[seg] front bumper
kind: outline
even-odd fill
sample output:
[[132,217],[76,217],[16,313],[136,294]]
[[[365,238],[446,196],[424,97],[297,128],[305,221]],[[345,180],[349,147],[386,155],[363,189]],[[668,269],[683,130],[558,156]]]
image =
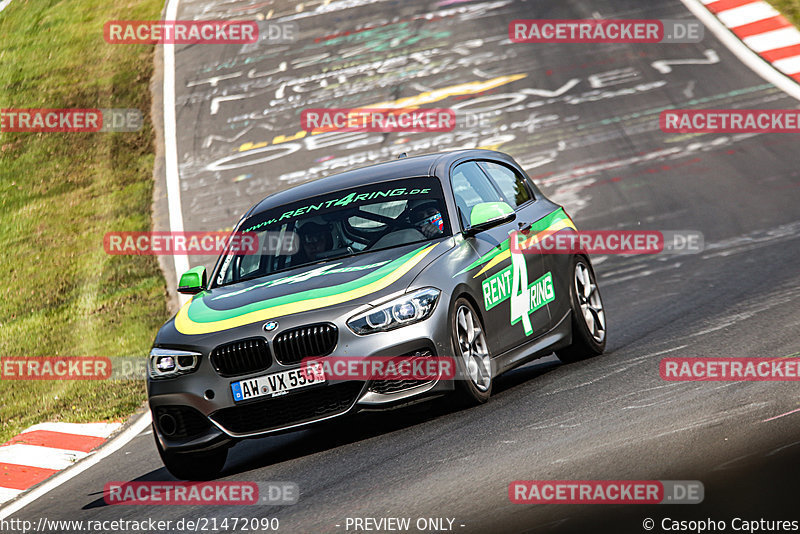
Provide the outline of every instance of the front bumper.
[[286,432],[360,411],[388,408],[451,391],[454,387],[452,379],[413,383],[399,383],[351,381],[331,381],[323,385],[302,388],[274,398],[262,397],[237,403],[233,399],[230,383],[299,367],[299,365],[283,365],[274,358],[269,368],[258,372],[228,378],[220,376],[210,363],[209,356],[213,347],[237,339],[264,337],[271,349],[274,338],[282,332],[295,327],[324,321],[334,323],[338,329],[338,341],[331,356],[398,356],[422,352],[437,356],[452,356],[448,322],[447,295],[442,294],[433,315],[424,321],[388,332],[357,336],[344,324],[354,313],[352,306],[328,311],[323,318],[319,311],[280,318],[280,328],[266,333],[261,322],[209,336],[190,348],[203,353],[197,370],[190,374],[170,379],[148,380],[149,405],[153,414],[155,433],[163,448],[175,451],[201,451],[229,445],[238,440]]

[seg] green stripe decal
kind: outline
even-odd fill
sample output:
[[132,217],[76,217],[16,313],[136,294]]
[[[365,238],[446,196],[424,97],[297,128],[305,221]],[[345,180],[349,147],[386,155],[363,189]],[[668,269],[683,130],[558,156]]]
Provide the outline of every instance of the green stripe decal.
[[352,290],[380,279],[389,274],[410,259],[425,247],[421,247],[360,278],[342,284],[303,291],[255,302],[239,307],[227,310],[218,310],[208,307],[202,299],[198,299],[193,302],[188,311],[188,318],[197,323],[211,322],[226,319],[280,305],[289,304],[309,299],[330,296]]
[[221,310],[210,308],[200,294],[184,305],[175,317],[174,325],[179,332],[193,335],[215,332],[273,318],[337,305],[370,295],[391,286],[423,260],[437,245],[433,244],[421,247],[355,280],[338,285],[285,294],[281,296],[250,303],[236,308]]
[[[545,230],[559,220],[568,218],[562,207],[558,209],[539,220],[534,223],[528,232],[534,234]],[[485,264],[492,260],[493,258],[509,249],[509,240],[506,239],[495,248],[455,275],[456,276],[463,274],[477,267]]]

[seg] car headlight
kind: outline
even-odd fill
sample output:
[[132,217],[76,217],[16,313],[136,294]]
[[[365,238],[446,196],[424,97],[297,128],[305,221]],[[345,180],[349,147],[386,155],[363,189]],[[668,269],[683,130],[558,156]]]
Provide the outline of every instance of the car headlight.
[[148,361],[148,373],[151,379],[170,378],[189,373],[194,371],[197,367],[201,354],[193,352],[170,349],[152,348]]
[[347,322],[348,327],[356,334],[361,335],[390,330],[409,325],[424,320],[432,314],[441,292],[437,289],[431,288],[425,288],[407,294],[377,306],[367,311],[350,318]]

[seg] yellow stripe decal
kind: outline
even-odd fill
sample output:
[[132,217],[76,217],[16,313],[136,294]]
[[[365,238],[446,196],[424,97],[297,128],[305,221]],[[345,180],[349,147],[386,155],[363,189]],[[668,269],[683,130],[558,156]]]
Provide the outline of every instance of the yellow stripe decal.
[[[541,240],[544,237],[565,228],[570,228],[577,231],[576,227],[569,218],[563,218],[556,221],[545,229],[535,235],[528,238],[522,243],[530,244],[530,245]],[[475,274],[473,278],[476,278],[501,262],[511,257],[511,251],[510,248],[491,259],[484,267]]]
[[420,262],[436,245],[435,244],[422,249],[405,263],[384,277],[364,286],[330,296],[310,299],[273,306],[234,317],[210,322],[195,322],[189,317],[188,310],[192,301],[187,302],[181,309],[176,316],[174,324],[176,329],[183,334],[192,335],[216,332],[291,314],[323,308],[356,299],[384,289],[398,280]]

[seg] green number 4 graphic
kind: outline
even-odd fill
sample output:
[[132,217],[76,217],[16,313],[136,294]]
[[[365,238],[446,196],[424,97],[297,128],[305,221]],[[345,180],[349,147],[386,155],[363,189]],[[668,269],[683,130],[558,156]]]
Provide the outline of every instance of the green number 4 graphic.
[[530,336],[533,332],[530,318],[530,314],[555,299],[551,272],[547,273],[528,286],[528,273],[524,254],[511,252],[513,274],[510,301],[511,325],[517,324],[521,319],[526,335]]

